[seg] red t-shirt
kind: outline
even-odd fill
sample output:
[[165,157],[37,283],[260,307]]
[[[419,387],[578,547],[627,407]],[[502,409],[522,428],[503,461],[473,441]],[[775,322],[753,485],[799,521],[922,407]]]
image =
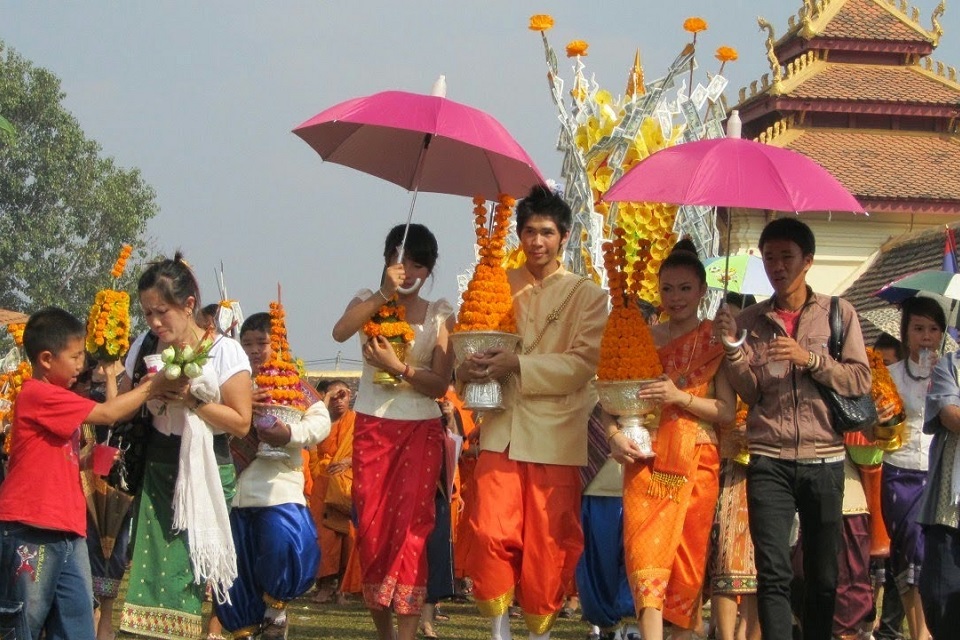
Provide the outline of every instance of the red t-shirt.
[[785,329],[787,336],[795,338],[796,336],[796,330],[801,310],[791,311],[780,309],[776,309],[776,313],[784,324]]
[[7,476],[0,485],[0,521],[15,521],[39,528],[71,532],[86,536],[86,506],[79,474],[79,449],[80,427],[97,403],[71,391],[43,381],[27,379],[18,395],[14,409],[13,437]]

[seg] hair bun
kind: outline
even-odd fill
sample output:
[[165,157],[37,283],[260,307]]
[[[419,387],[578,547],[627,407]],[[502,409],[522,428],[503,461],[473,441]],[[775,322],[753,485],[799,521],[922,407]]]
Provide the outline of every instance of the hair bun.
[[684,237],[677,242],[671,250],[671,254],[675,252],[682,251],[688,252],[697,255],[697,250],[695,245],[691,239],[687,237]]

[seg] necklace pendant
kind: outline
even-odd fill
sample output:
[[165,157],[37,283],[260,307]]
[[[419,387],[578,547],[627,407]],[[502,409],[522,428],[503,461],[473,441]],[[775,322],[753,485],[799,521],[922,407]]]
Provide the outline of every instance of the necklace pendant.
[[685,376],[686,375],[681,374],[678,378],[677,382],[677,386],[680,388],[685,388],[687,385],[687,380]]

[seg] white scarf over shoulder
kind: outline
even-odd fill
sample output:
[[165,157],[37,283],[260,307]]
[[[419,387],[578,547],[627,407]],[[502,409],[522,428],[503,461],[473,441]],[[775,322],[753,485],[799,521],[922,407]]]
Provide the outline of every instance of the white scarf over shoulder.
[[[186,412],[179,456],[178,474],[173,497],[173,530],[186,532],[195,583],[209,582],[219,604],[230,603],[228,591],[238,574],[236,556],[226,503],[213,446],[213,434],[209,426],[196,414],[182,405],[169,405],[168,410]],[[220,398],[219,384],[213,371],[205,366],[203,374],[191,381],[191,393],[199,399],[208,402],[218,402]]]

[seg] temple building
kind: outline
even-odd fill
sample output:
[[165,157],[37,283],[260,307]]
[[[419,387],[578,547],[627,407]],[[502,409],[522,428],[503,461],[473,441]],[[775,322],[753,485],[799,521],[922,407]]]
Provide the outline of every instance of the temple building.
[[[901,0],[804,0],[798,14],[790,18],[786,33],[777,40],[773,27],[761,18],[758,23],[766,33],[766,54],[771,72],[740,91],[738,105],[744,137],[800,152],[822,164],[846,186],[870,214],[868,218],[847,212],[802,213],[802,219],[813,227],[817,240],[817,257],[808,281],[821,293],[842,293],[893,239],[944,225],[960,218],[960,87],[956,69],[932,58],[943,32],[940,22],[946,8],[943,0],[924,24],[918,11]],[[730,211],[732,254],[754,248],[765,221],[786,213],[737,209]]]

